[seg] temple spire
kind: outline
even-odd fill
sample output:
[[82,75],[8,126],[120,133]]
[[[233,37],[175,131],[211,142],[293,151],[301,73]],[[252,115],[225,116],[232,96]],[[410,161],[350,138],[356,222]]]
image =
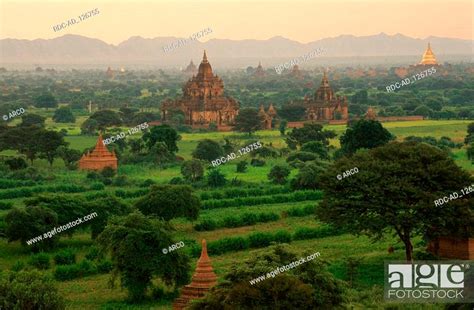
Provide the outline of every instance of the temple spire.
[[202,62],[204,63],[208,63],[206,52],[206,50],[204,50],[203,58]]
[[423,55],[422,59],[420,63],[422,65],[436,65],[438,64],[435,56],[431,48],[430,42],[428,42],[428,46],[426,50]]

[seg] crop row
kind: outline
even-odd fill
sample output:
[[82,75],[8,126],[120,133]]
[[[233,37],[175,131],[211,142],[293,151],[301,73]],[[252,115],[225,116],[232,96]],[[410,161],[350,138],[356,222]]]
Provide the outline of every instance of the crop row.
[[[208,218],[203,219],[201,222],[193,226],[196,231],[211,231],[220,228],[233,228],[246,226],[253,225],[257,223],[264,223],[274,221],[278,221],[281,216],[273,212],[250,213],[246,212],[239,216],[237,215],[229,216],[225,217],[221,220],[216,220]],[[282,212],[282,217],[299,217],[311,215],[315,213],[315,203],[310,205],[306,205],[302,207],[293,207],[287,210]]]
[[55,193],[59,192],[70,193],[79,193],[87,191],[87,190],[84,186],[80,186],[72,184],[61,184],[63,185],[49,186],[40,186],[28,187],[5,190],[0,191],[0,199],[9,199],[25,197],[30,197],[36,193],[46,192]]
[[233,188],[224,190],[206,191],[201,193],[200,197],[202,201],[206,200],[215,199],[226,199],[233,198],[252,197],[268,195],[288,193],[291,192],[291,188],[284,186],[271,186],[264,188],[247,188],[249,189]]
[[4,179],[0,179],[0,189],[11,189],[21,187],[25,187],[38,185],[38,183],[37,181],[27,180],[14,180]]
[[229,207],[250,206],[265,204],[269,204],[290,202],[294,202],[310,200],[318,200],[322,198],[323,194],[321,191],[298,191],[287,194],[280,194],[256,197],[250,197],[230,199],[211,199],[204,201],[202,205],[202,209],[206,209],[225,208]]
[[[331,226],[328,225],[315,228],[302,227],[297,228],[293,234],[291,234],[287,231],[281,230],[274,233],[260,232],[253,233],[242,237],[227,237],[214,241],[208,242],[207,247],[210,255],[220,255],[228,252],[245,250],[246,249],[267,247],[273,243],[289,243],[296,240],[303,240],[336,236],[345,233],[344,231],[336,229]],[[194,244],[191,248],[191,254],[196,257],[200,256],[201,246]]]

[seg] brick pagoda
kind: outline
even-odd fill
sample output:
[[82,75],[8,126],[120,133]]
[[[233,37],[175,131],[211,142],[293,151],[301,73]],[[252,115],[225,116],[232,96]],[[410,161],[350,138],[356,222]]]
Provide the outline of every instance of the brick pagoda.
[[118,161],[116,156],[114,152],[110,152],[106,147],[103,142],[102,136],[100,133],[95,147],[93,151],[83,155],[79,162],[79,169],[84,170],[101,170],[106,167],[110,167],[116,170],[118,165]]
[[431,48],[430,43],[428,43],[428,46],[426,50],[423,55],[421,62],[420,61],[419,65],[427,65],[425,66],[432,65],[438,65],[438,63],[434,54]]
[[197,263],[196,269],[194,274],[192,278],[192,282],[184,287],[181,292],[181,296],[174,301],[173,306],[173,310],[181,310],[186,308],[191,300],[198,299],[202,298],[212,287],[216,285],[217,281],[217,277],[213,271],[210,258],[207,253],[207,248],[206,241],[202,239],[202,250],[201,255]]
[[216,124],[219,130],[223,130],[227,127],[233,126],[235,117],[238,113],[239,109],[239,103],[234,99],[224,95],[224,84],[222,79],[213,73],[212,68],[207,58],[206,52],[204,50],[203,60],[199,66],[197,75],[192,77],[183,87],[183,96],[175,100],[165,100],[161,107],[162,121],[166,123],[171,120],[173,111],[183,111],[185,118],[185,124],[198,127],[207,127],[212,123]]
[[306,116],[307,120],[316,121],[321,121],[334,120],[338,119],[335,115],[339,114],[339,119],[343,120],[348,120],[348,102],[346,97],[335,96],[334,92],[330,86],[326,72],[325,70],[320,86],[315,93],[313,98],[305,98],[304,105],[306,109]]

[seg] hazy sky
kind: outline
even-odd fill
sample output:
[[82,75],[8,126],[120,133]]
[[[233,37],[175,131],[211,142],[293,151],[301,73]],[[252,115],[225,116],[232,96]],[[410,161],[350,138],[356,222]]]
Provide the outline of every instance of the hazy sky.
[[[417,38],[424,38],[430,35],[444,37],[472,39],[473,23],[473,1],[403,0],[326,0],[287,0],[283,1],[257,0],[219,0],[165,1],[159,0],[141,1],[105,0],[83,1],[70,0],[56,1],[21,0],[13,1],[0,0],[0,38],[15,38],[22,39],[53,38],[67,34],[76,34],[100,39],[108,43],[117,44],[133,36],[141,36],[147,38],[162,36],[188,37],[192,34],[209,27],[213,30],[212,34],[203,37],[202,42],[212,38],[229,39],[267,39],[278,35],[301,42],[307,42],[327,37],[349,34],[359,36],[376,34],[383,32],[391,35],[398,33]],[[99,10],[99,14],[57,32],[52,27],[96,8]]]

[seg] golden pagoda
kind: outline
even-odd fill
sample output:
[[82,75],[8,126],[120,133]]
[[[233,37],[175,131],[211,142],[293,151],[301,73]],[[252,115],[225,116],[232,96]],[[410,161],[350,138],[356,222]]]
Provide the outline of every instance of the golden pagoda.
[[211,263],[210,259],[207,252],[207,245],[205,240],[203,238],[202,243],[202,248],[201,255],[197,263],[196,269],[194,274],[192,278],[192,282],[188,285],[187,285],[182,289],[180,297],[176,299],[173,305],[173,310],[177,310],[186,309],[186,308],[191,300],[198,299],[202,298],[210,289],[217,284],[217,277],[214,272]]
[[118,162],[115,152],[110,152],[104,144],[101,133],[99,136],[95,147],[93,151],[83,155],[79,162],[79,169],[84,170],[101,170],[106,167],[110,167],[115,170],[117,170]]
[[426,50],[423,55],[421,62],[418,64],[423,65],[438,65],[437,61],[434,54],[431,49],[430,43],[428,43],[428,46]]

